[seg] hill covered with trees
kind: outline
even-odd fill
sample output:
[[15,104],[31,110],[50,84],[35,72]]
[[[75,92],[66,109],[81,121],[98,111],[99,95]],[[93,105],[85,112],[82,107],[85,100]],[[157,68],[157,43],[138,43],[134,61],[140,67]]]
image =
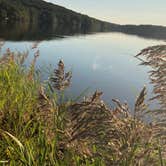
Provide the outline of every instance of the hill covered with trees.
[[84,34],[94,32],[109,32],[111,31],[116,32],[120,32],[129,34],[136,35],[147,38],[162,39],[166,40],[166,27],[162,26],[146,25],[121,25],[107,22],[96,19],[73,11],[57,5],[40,0],[0,0],[0,37],[6,39],[6,40],[10,39],[15,40],[29,40],[47,38],[53,34],[59,35],[63,35]]
[[59,29],[68,29],[69,32],[79,32],[84,33],[82,32],[97,31],[106,31],[110,30],[110,27],[112,24],[89,17],[90,16],[80,14],[73,11],[60,6],[45,2],[46,1],[38,0],[0,0],[0,16],[1,22],[15,23],[15,22],[23,24],[28,29],[32,29],[39,28],[44,30],[45,29],[53,31],[59,31]]

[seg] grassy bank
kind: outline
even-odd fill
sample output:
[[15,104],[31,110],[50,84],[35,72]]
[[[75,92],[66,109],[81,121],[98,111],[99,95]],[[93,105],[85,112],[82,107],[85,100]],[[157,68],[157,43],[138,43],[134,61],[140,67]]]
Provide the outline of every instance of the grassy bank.
[[[143,88],[141,92],[137,97],[134,110],[130,110],[126,103],[122,104],[119,100],[113,100],[116,106],[115,108],[111,108],[104,103],[100,98],[102,93],[97,91],[91,96],[81,101],[63,100],[65,88],[70,87],[72,72],[65,72],[65,67],[63,61],[59,62],[56,70],[51,75],[50,79],[44,83],[40,81],[40,73],[35,70],[35,63],[38,56],[38,52],[34,55],[34,59],[28,67],[23,66],[28,53],[13,53],[8,49],[5,54],[0,58],[0,165],[23,166],[100,166],[138,166],[153,166],[165,166],[164,154],[162,141],[160,135],[156,136],[155,131],[161,129],[152,123],[145,123],[143,120],[148,108],[144,102],[146,94],[146,88]],[[134,112],[133,116],[130,112]]]

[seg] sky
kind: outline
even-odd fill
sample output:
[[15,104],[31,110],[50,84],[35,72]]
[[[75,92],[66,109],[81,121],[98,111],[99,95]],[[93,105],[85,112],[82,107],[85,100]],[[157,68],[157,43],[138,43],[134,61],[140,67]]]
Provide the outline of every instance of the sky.
[[107,21],[115,23],[124,24],[147,24],[162,25],[166,26],[166,18],[165,20],[166,12],[166,0],[44,0],[46,1],[54,3],[65,7],[81,13],[86,14],[93,17]]

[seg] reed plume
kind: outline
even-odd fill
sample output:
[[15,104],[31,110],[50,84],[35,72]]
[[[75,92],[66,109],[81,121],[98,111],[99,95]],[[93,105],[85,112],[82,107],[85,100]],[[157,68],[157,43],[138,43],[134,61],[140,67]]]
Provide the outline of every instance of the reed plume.
[[151,71],[149,72],[149,76],[154,88],[153,89],[154,97],[151,98],[151,100],[156,100],[159,102],[160,106],[160,108],[155,110],[149,111],[148,113],[152,114],[155,121],[153,125],[154,129],[153,128],[154,134],[155,136],[161,138],[162,146],[163,151],[165,151],[164,157],[166,158],[166,150],[165,152],[166,146],[166,101],[166,45],[158,45],[156,46],[149,47],[147,48],[142,50],[137,56],[138,57],[144,57],[140,59],[142,60],[142,63],[140,64],[144,65],[149,66],[151,67]]
[[71,82],[72,75],[71,71],[67,72],[65,72],[65,66],[62,60],[60,60],[58,64],[58,69],[55,69],[54,74],[50,79],[52,83],[54,89],[61,91],[65,90],[66,88],[70,86]]
[[[103,93],[96,91],[90,98],[83,101],[79,103],[74,103],[69,107],[68,116],[69,121],[67,125],[68,132],[69,138],[67,146],[76,150],[80,155],[91,156],[102,156],[108,165],[122,165],[122,161],[127,160],[129,165],[136,164],[147,164],[154,162],[154,166],[157,162],[153,157],[152,158],[154,150],[152,138],[152,130],[150,126],[145,124],[137,118],[134,119],[129,111],[129,108],[127,104],[121,104],[120,101],[114,99],[113,101],[118,105],[114,108],[110,108],[99,98]],[[135,105],[138,112],[143,110],[144,106],[144,97],[145,87],[139,96]],[[94,145],[98,150],[96,153],[92,150]],[[132,156],[132,161],[128,161],[131,156]],[[150,147],[145,148],[146,143]],[[134,148],[138,153],[133,152]],[[140,145],[136,149],[136,144]],[[148,160],[145,159],[147,155]]]

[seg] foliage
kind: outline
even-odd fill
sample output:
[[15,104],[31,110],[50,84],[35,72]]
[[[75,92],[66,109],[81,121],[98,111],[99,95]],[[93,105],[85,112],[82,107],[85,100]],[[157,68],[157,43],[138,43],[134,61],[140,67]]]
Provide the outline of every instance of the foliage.
[[[81,14],[65,8],[51,3],[46,2],[42,0],[0,0],[0,26],[2,23],[6,25],[5,28],[9,28],[8,24],[14,28],[16,23],[18,29],[22,30],[24,26],[24,32],[19,32],[23,35],[24,35],[30,31],[32,33],[31,36],[38,34],[38,33],[43,31],[43,32],[48,34],[52,33],[57,34],[61,32],[62,34],[62,28],[65,35],[66,34],[80,33],[95,32],[106,31],[110,30],[110,27],[112,24],[92,18],[86,15]],[[3,32],[0,37],[4,36]],[[31,27],[31,29],[28,28]],[[11,31],[13,31],[12,28]],[[32,32],[37,32],[35,33]]]

